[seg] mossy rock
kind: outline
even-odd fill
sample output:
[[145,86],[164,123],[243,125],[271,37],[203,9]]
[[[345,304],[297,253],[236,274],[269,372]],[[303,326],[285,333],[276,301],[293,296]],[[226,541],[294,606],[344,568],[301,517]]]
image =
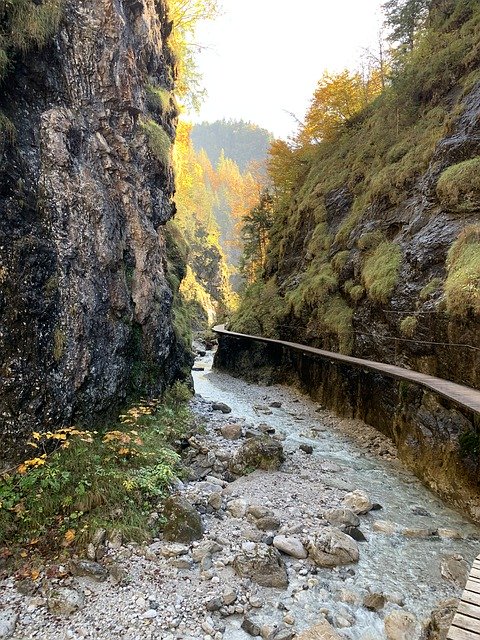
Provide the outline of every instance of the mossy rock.
[[203,525],[200,515],[190,502],[180,496],[170,496],[164,504],[163,515],[167,521],[163,531],[165,540],[173,542],[186,543],[201,539],[203,535]]
[[237,475],[244,475],[258,469],[269,471],[279,469],[285,458],[282,445],[279,442],[268,436],[256,436],[247,440],[238,451],[230,465],[230,470]]

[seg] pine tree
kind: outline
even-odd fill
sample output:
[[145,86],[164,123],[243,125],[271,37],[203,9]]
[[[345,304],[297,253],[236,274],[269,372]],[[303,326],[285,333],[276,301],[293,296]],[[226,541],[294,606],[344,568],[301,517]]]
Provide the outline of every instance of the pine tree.
[[397,44],[401,48],[411,51],[414,46],[416,36],[419,30],[423,25],[427,17],[430,4],[430,0],[388,0],[382,5],[386,17],[385,24],[391,31],[388,39],[393,43]]

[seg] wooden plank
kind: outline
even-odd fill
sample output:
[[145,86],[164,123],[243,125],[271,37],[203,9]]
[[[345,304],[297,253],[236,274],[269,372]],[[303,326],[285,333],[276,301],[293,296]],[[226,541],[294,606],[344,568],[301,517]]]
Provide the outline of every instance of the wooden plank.
[[447,640],[479,640],[479,636],[477,633],[468,631],[464,629],[458,627],[452,626],[449,631],[447,636]]
[[472,604],[461,601],[458,606],[457,612],[480,620],[480,606]]
[[467,603],[474,605],[476,605],[480,607],[480,594],[476,594],[478,593],[464,591],[462,595],[461,601]]
[[457,613],[454,618],[452,625],[456,627],[460,627],[473,633],[477,633],[477,634],[480,639],[480,620],[470,617],[460,613]]
[[480,583],[477,583],[469,579],[464,590],[480,594]]
[[472,575],[472,572],[470,572],[468,580],[470,581],[470,580],[474,582],[475,583],[479,583],[480,585],[480,579],[477,577]]
[[475,578],[480,579],[480,568],[476,568],[475,565],[472,569],[470,573],[470,577],[474,577]]

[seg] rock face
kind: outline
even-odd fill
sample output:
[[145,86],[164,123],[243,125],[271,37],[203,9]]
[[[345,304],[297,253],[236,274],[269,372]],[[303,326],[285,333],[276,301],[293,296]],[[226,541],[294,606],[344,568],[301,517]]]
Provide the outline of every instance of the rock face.
[[167,156],[159,161],[141,123],[154,119],[166,141],[174,139],[176,118],[173,102],[162,110],[147,103],[146,85],[155,85],[168,94],[173,88],[174,76],[172,56],[167,41],[170,28],[163,0],[143,0],[119,3],[109,0],[79,2],[67,0],[61,27],[49,46],[19,61],[1,92],[0,107],[16,126],[17,136],[13,142],[0,134],[0,447],[7,456],[14,453],[12,443],[35,429],[80,421],[87,423],[115,410],[133,391],[157,394],[178,376],[188,361],[172,327],[172,293],[166,270],[166,223],[173,215],[173,173]]

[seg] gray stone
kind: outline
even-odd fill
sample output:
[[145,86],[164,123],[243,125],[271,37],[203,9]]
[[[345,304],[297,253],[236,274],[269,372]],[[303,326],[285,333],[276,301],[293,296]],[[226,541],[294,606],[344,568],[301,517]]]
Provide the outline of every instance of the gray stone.
[[167,522],[164,528],[164,538],[169,541],[184,543],[188,543],[203,537],[203,525],[200,515],[193,506],[184,498],[180,496],[171,496],[165,502],[163,512]]
[[468,564],[462,556],[458,554],[453,554],[442,559],[441,564],[441,573],[442,577],[463,589],[467,581],[470,569]]
[[387,640],[420,640],[420,632],[419,625],[414,615],[404,610],[393,610],[386,615],[384,620],[385,630]]
[[299,448],[300,450],[309,455],[313,454],[313,446],[304,443],[299,446]]
[[260,629],[259,625],[249,618],[245,617],[242,623],[241,627],[244,631],[250,635],[255,637],[260,635]]
[[237,574],[242,577],[248,578],[260,585],[266,587],[287,588],[288,584],[288,577],[285,565],[278,551],[274,548],[260,543],[261,544],[254,544],[251,551],[244,551],[235,557],[233,566]]
[[258,528],[263,531],[274,531],[278,529],[281,525],[281,521],[275,516],[267,516],[256,520],[255,524]]
[[299,559],[305,559],[308,555],[306,550],[304,546],[301,541],[296,538],[280,535],[274,537],[273,541],[273,545],[280,551],[292,557]]
[[242,429],[241,425],[237,424],[228,424],[221,427],[221,433],[224,438],[228,440],[234,441],[240,439],[242,435]]
[[47,597],[47,605],[50,611],[55,615],[69,615],[74,613],[79,610],[84,608],[85,604],[85,597],[83,592],[67,587],[57,587],[50,590]]
[[323,512],[323,517],[331,524],[335,526],[344,525],[350,525],[356,527],[360,524],[360,520],[358,516],[350,509],[344,508],[331,508],[333,509],[328,509]]
[[369,593],[364,597],[363,601],[363,605],[368,609],[374,611],[378,611],[382,609],[385,605],[386,601],[385,596],[381,593]]
[[333,567],[357,562],[359,558],[359,553],[357,544],[352,538],[334,527],[326,527],[316,535],[310,538],[307,543],[307,551],[312,559],[318,566],[325,567]]
[[264,435],[250,438],[240,447],[230,465],[230,471],[238,475],[243,475],[251,472],[257,469],[268,470],[278,470],[285,459],[282,445],[277,441],[269,436]]
[[13,636],[18,619],[18,615],[12,611],[6,610],[0,612],[0,640],[4,640]]
[[426,637],[430,640],[446,640],[446,638],[459,603],[458,599],[449,599],[440,602],[436,608],[432,611],[431,616],[426,629]]
[[214,402],[213,404],[212,402],[212,407],[213,411],[220,411],[224,414],[228,414],[232,411],[231,407],[230,407],[224,403],[220,402]]
[[96,562],[84,559],[72,561],[70,565],[70,570],[73,575],[81,577],[88,577],[98,582],[102,582],[106,580],[108,576],[108,572],[105,567]]
[[369,498],[366,493],[360,490],[356,490],[349,493],[344,497],[343,501],[343,505],[347,508],[353,511],[355,514],[360,515],[368,513],[372,508],[373,504]]

